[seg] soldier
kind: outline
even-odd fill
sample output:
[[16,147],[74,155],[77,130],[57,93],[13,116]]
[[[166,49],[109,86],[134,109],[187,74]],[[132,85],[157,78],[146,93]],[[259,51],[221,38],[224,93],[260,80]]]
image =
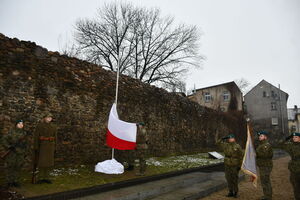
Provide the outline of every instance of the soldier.
[[[223,139],[218,140],[217,144],[223,149],[225,156],[224,162],[225,168],[225,177],[227,181],[229,192],[226,197],[233,197],[237,198],[238,190],[238,176],[241,165],[243,154],[243,152],[239,144],[237,144],[235,138],[234,134],[231,134],[227,136],[222,138]],[[229,140],[226,143],[225,140]]]
[[6,173],[6,179],[8,187],[20,187],[20,181],[19,183],[20,173],[22,168],[25,162],[25,158],[27,150],[26,132],[24,130],[24,125],[22,120],[17,120],[14,128],[11,129],[7,135],[3,136],[2,140],[2,144],[4,148],[6,151],[4,156]]
[[136,150],[136,155],[137,159],[135,160],[136,166],[136,175],[140,176],[144,176],[145,175],[146,167],[146,159],[145,161],[146,152],[148,148],[147,141],[148,141],[145,126],[146,125],[142,122],[137,124],[138,129],[137,142],[136,140],[137,145]]
[[[286,138],[286,142],[282,142],[279,146],[283,149],[290,155],[291,159],[288,167],[290,171],[290,182],[292,183],[294,192],[294,196],[296,200],[300,200],[300,154],[300,133],[293,133],[288,137]],[[290,140],[292,137],[292,143]]]
[[34,133],[34,139],[35,161],[35,165],[38,167],[39,171],[39,181],[36,183],[46,183],[51,184],[52,182],[49,178],[49,176],[50,168],[54,166],[54,154],[56,149],[57,137],[57,130],[56,126],[52,124],[53,116],[49,113],[48,112],[37,126]]
[[264,196],[260,199],[263,200],[271,200],[272,198],[272,188],[270,178],[270,174],[272,170],[273,166],[272,157],[273,159],[273,150],[271,145],[268,141],[268,133],[264,131],[262,131],[258,133],[259,139],[259,144],[256,149],[256,163],[259,169],[261,184],[263,191]]

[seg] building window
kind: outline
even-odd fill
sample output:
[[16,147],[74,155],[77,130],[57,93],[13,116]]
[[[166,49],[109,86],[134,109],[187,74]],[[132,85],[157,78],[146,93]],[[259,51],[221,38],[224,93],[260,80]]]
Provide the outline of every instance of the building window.
[[263,97],[266,97],[266,93],[267,92],[263,91]]
[[272,118],[272,124],[273,126],[277,126],[278,124],[278,118]]
[[229,101],[229,97],[230,95],[228,91],[224,91],[226,92],[223,92],[223,100],[225,101]]
[[211,97],[210,93],[209,92],[205,92],[204,96],[205,98],[205,102],[210,102],[212,98]]
[[274,98],[278,97],[277,96],[277,94],[273,91],[271,91],[271,96]]
[[276,102],[271,102],[271,110],[277,110]]

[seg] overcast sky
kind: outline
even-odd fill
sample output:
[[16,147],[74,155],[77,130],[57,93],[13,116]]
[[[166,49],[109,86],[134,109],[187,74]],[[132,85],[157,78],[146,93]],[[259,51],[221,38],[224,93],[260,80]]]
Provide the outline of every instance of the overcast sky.
[[[201,70],[192,70],[187,77],[187,89],[193,88],[194,84],[199,88],[243,78],[247,79],[253,87],[263,79],[276,86],[280,85],[282,90],[289,94],[288,107],[300,106],[300,21],[300,0],[167,0],[127,0],[133,4],[145,7],[156,7],[161,9],[163,16],[170,15],[175,17],[176,23],[183,23],[191,25],[197,25],[202,32],[200,54],[206,57]],[[67,40],[71,40],[75,21],[79,18],[91,18],[95,16],[97,8],[102,6],[105,0],[0,0],[0,32],[10,37],[16,37],[22,40],[30,40],[52,51],[58,51],[60,46]]]

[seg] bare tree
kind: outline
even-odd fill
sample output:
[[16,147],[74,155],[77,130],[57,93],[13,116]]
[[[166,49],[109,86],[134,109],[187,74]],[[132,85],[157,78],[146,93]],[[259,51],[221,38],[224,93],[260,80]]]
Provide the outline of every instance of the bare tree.
[[80,50],[73,42],[68,39],[67,33],[66,35],[63,39],[63,37],[61,34],[58,38],[58,40],[59,52],[63,55],[65,55],[71,57],[75,57],[80,58]]
[[160,10],[134,7],[131,3],[111,3],[105,5],[98,10],[98,16],[94,19],[82,19],[77,21],[76,25],[75,38],[79,49],[85,59],[100,65],[109,70],[116,71],[119,64],[120,73],[125,74],[150,84],[165,85],[180,81],[180,76],[188,71],[189,67],[198,67],[202,58],[198,53],[198,47],[199,35],[196,26],[188,26],[183,24],[176,26],[174,24],[174,18],[170,17],[160,17]]
[[164,83],[163,82],[162,87],[165,89],[171,92],[180,92],[186,94],[186,83],[184,81],[178,80],[173,80],[175,81],[171,81],[168,83]]
[[234,81],[243,93],[244,93],[248,92],[250,84],[251,83],[247,80],[243,78],[239,79],[237,79]]

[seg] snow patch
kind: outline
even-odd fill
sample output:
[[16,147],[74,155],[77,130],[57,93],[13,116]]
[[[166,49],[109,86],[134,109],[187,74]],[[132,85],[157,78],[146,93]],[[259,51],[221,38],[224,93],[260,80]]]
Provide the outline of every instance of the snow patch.
[[95,172],[98,172],[108,174],[120,174],[124,173],[124,166],[120,163],[115,160],[116,159],[112,159],[110,160],[106,160],[102,162],[99,162],[95,167]]

